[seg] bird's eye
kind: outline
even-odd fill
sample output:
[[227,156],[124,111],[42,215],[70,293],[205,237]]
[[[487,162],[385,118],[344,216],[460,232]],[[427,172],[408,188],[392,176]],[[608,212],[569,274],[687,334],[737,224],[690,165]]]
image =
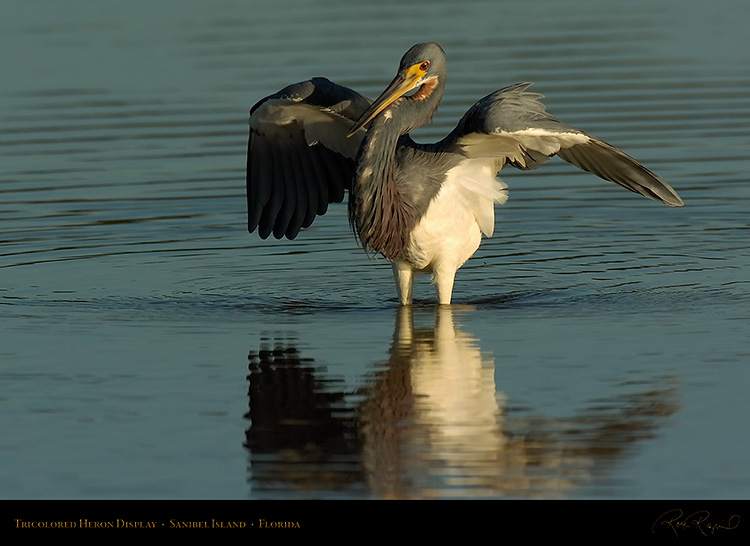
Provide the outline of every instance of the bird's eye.
[[420,66],[420,70],[424,72],[427,71],[430,65],[430,62],[428,61],[424,61]]

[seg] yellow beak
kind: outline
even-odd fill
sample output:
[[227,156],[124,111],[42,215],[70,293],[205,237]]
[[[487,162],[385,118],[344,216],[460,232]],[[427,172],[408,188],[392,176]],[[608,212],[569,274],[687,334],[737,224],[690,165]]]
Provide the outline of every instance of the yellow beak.
[[417,64],[398,74],[381,94],[370,106],[354,124],[348,133],[347,138],[353,135],[389,106],[410,90],[414,89],[417,85],[424,73],[419,64]]

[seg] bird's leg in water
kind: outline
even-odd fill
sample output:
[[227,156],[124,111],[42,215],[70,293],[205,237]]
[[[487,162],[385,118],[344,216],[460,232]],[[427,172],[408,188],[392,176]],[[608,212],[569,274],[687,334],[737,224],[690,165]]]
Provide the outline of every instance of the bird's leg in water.
[[448,305],[451,303],[452,293],[456,271],[454,268],[442,268],[436,267],[433,272],[435,289],[437,294],[438,302],[441,305]]
[[393,261],[392,267],[398,295],[401,305],[410,305],[412,302],[413,280],[414,274],[412,267],[407,263],[403,261]]

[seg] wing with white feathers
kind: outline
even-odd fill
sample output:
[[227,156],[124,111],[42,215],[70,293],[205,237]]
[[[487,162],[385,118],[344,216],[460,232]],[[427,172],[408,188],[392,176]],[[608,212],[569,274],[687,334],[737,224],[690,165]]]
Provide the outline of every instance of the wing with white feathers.
[[625,153],[605,142],[597,139],[550,116],[540,101],[541,95],[525,91],[531,83],[520,83],[500,90],[487,96],[475,104],[464,116],[447,140],[458,146],[471,158],[494,159],[498,171],[507,164],[525,170],[537,168],[554,155],[584,170],[648,198],[660,201],[669,206],[683,206],[683,201],[669,185],[655,174]]
[[316,216],[326,213],[329,202],[342,202],[345,190],[350,189],[356,155],[363,135],[346,138],[347,133],[357,118],[365,111],[371,101],[353,91],[321,77],[291,85],[257,103],[250,111],[247,174],[248,231],[253,232],[256,228],[263,239],[269,236],[295,238],[300,229],[311,225]]

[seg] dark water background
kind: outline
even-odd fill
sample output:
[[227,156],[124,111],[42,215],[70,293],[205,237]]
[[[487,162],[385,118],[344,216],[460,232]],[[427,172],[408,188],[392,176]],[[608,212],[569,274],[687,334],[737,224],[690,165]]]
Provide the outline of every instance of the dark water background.
[[[527,2],[294,2],[184,1],[108,3],[39,1],[6,3],[0,27],[0,492],[2,498],[747,498],[750,491],[748,412],[749,308],[750,43],[745,33],[750,7],[741,1]],[[666,178],[686,200],[684,209],[667,209],[555,161],[535,173],[504,172],[511,200],[497,211],[496,234],[459,273],[452,310],[436,310],[427,278],[417,286],[414,312],[398,311],[389,266],[364,256],[349,232],[343,205],[336,206],[293,242],[261,241],[245,232],[244,174],[248,107],[291,82],[321,74],[373,97],[389,81],[403,52],[415,42],[439,40],[449,56],[447,95],[433,123],[416,134],[420,140],[440,139],[475,100],[515,81],[533,81],[553,115],[622,147]]]

